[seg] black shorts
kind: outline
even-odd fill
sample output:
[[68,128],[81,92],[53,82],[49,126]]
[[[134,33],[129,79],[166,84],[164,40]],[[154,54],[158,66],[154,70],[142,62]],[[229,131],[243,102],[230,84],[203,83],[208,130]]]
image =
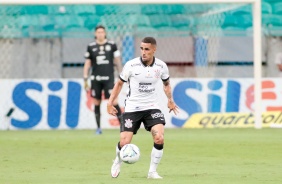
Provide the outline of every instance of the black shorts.
[[165,125],[165,121],[164,114],[158,109],[152,109],[148,110],[132,112],[127,112],[123,113],[121,120],[120,131],[121,132],[127,131],[132,132],[135,134],[136,134],[140,127],[142,122],[143,122],[144,126],[147,131],[151,131],[151,129],[154,125],[158,124],[162,124]]
[[91,80],[91,96],[96,99],[101,99],[102,93],[103,89],[104,90],[104,94],[106,99],[108,99],[110,96],[111,90],[113,89],[114,85],[114,81],[112,80],[103,81]]

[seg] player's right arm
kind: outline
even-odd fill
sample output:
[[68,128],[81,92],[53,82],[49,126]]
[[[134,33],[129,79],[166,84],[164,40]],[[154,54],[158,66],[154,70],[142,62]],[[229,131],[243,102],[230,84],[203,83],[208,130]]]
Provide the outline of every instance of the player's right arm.
[[107,108],[107,112],[110,114],[115,116],[117,114],[117,110],[116,109],[113,105],[115,100],[118,96],[122,88],[124,82],[127,82],[130,77],[131,73],[131,70],[129,62],[124,66],[124,67],[120,75],[120,77],[118,81],[116,83],[111,93],[110,97],[108,101]]
[[90,59],[86,59],[84,65],[83,73],[84,83],[84,88],[87,92],[90,88],[88,84],[88,79],[89,71],[91,67],[91,61]]

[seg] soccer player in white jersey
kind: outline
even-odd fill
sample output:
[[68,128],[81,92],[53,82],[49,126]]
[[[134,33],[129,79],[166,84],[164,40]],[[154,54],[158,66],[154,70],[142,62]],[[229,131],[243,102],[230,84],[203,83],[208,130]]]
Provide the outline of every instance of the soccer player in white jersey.
[[279,71],[279,77],[282,77],[282,52],[278,53],[277,52],[275,59],[275,64],[276,64]]
[[121,90],[124,82],[128,82],[129,88],[125,104],[125,111],[121,118],[120,133],[120,140],[116,147],[116,157],[111,168],[111,174],[113,178],[117,178],[120,172],[120,169],[122,162],[119,156],[119,152],[124,145],[130,143],[134,134],[136,134],[142,122],[146,130],[151,132],[153,139],[153,146],[151,154],[151,160],[148,174],[148,178],[157,179],[163,178],[157,173],[157,167],[163,155],[164,139],[164,129],[165,121],[164,116],[158,105],[157,83],[159,80],[163,80],[164,91],[168,99],[168,104],[169,112],[173,111],[176,115],[178,112],[178,108],[174,102],[172,97],[169,79],[169,72],[166,63],[154,57],[154,53],[156,52],[156,40],[152,37],[145,37],[142,41],[140,46],[141,52],[141,57],[136,58],[127,62],[124,67],[120,75],[120,80],[115,84],[107,105],[107,110],[109,114],[116,115],[117,110],[114,106],[114,102]]

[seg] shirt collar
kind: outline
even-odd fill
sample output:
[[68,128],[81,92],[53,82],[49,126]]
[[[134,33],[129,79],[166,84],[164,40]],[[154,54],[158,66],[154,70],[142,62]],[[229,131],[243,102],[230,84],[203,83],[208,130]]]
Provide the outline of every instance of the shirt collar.
[[[155,61],[155,57],[153,57],[153,63],[152,61],[151,65],[148,66],[152,67],[154,65]],[[142,57],[140,57],[140,60],[143,66],[147,67],[147,65],[145,65],[142,59]]]

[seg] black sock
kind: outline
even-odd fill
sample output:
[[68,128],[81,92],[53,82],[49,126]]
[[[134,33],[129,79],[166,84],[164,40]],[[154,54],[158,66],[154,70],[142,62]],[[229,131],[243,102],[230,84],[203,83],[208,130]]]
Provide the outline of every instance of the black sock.
[[154,147],[158,150],[162,150],[164,145],[165,144],[158,144],[154,143]]
[[120,142],[118,142],[117,146],[120,151],[121,149]]
[[95,104],[95,119],[96,117],[97,128],[100,128],[100,105],[96,106]]

